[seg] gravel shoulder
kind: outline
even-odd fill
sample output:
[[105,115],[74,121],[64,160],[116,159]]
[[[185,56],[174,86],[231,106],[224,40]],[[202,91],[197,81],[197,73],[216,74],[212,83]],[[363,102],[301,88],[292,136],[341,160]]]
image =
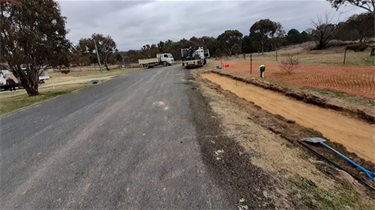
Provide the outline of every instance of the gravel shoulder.
[[[226,108],[216,106],[218,95],[212,92],[200,79],[188,72],[185,78],[192,84],[192,88],[186,91],[190,99],[190,108],[194,110],[192,119],[194,123],[202,155],[203,161],[208,168],[210,174],[214,179],[218,185],[222,187],[232,202],[236,204],[239,209],[273,209],[277,208],[288,209],[300,209],[304,208],[303,203],[298,199],[298,195],[293,195],[289,189],[291,186],[287,182],[277,178],[267,171],[252,163],[252,159],[260,156],[259,152],[246,150],[236,139],[239,135],[234,135],[226,129],[225,124],[223,124],[224,116],[216,112],[217,107],[224,112],[230,107],[236,109],[232,103]],[[255,137],[258,134],[254,133]]]
[[[223,90],[219,86],[201,78],[199,74],[202,70],[195,70],[191,71],[194,76],[197,89],[205,98],[204,103],[209,104],[212,115],[217,117],[217,121],[227,139],[225,146],[238,147],[232,150],[230,154],[222,161],[226,167],[231,166],[251,174],[254,169],[261,171],[262,175],[251,176],[239,175],[239,180],[248,180],[239,185],[229,185],[229,188],[239,190],[247,188],[245,191],[255,195],[265,200],[259,203],[253,200],[246,204],[251,208],[258,208],[263,205],[267,208],[272,208],[268,203],[278,208],[292,208],[296,209],[307,208],[358,208],[370,209],[374,207],[373,199],[375,194],[363,186],[346,173],[335,168],[319,160],[296,144],[295,140],[308,136],[321,136],[321,133],[299,125],[280,116],[272,114],[230,92]],[[222,165],[218,164],[214,156],[206,162],[220,173],[224,173],[219,170]],[[246,169],[238,166],[241,161],[248,164]],[[212,143],[208,150],[212,147],[219,150],[223,145],[218,147]],[[242,161],[235,159],[241,154]],[[211,144],[207,140],[205,144]]]

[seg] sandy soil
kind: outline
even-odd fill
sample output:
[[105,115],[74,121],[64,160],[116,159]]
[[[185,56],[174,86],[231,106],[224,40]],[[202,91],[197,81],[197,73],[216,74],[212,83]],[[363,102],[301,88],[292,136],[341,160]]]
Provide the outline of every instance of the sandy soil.
[[[261,168],[271,179],[275,185],[268,183],[267,186],[273,186],[277,189],[272,191],[268,190],[263,191],[263,195],[272,201],[275,207],[279,209],[307,209],[311,208],[322,209],[374,209],[374,193],[354,179],[353,175],[371,186],[371,180],[359,169],[350,165],[336,154],[322,146],[307,145],[312,149],[340,166],[344,171],[337,169],[322,161],[296,142],[307,136],[323,137],[321,133],[288,120],[279,115],[275,115],[246,100],[227,90],[223,90],[219,85],[202,78],[202,71],[192,71],[196,77],[200,92],[209,99],[209,104],[221,123],[220,127],[224,130],[229,139],[235,139],[235,143],[229,141],[225,146],[238,144],[246,150],[229,154],[245,154],[251,164]],[[355,154],[347,152],[341,144],[329,141],[327,144],[358,163],[368,169],[374,168],[375,164],[357,157]],[[253,185],[258,182],[259,177],[252,175],[245,186],[249,186],[246,191],[252,193],[263,190]],[[251,170],[238,167],[237,161],[232,161],[229,165],[246,174],[253,174]],[[298,206],[298,202],[303,202],[305,207]],[[215,143],[208,147],[217,146],[218,142],[215,139]],[[201,102],[196,100],[193,104]],[[343,171],[349,172],[351,176]],[[207,118],[202,115],[202,119]]]
[[356,119],[341,115],[339,112],[322,108],[295,100],[289,98],[280,94],[251,85],[247,84],[214,74],[203,74],[202,77],[220,85],[224,90],[228,90],[234,93],[240,97],[252,102],[273,114],[277,114],[294,121],[306,127],[312,128],[320,132],[331,141],[341,143],[346,147],[348,151],[356,153],[360,157],[375,163],[375,126]]

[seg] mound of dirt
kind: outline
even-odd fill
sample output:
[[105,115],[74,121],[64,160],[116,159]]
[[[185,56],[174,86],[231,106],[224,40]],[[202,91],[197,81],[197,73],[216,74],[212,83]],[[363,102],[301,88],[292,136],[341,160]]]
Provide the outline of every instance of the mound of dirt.
[[302,101],[306,103],[317,105],[317,106],[334,110],[339,111],[345,114],[355,118],[360,119],[372,124],[375,124],[375,116],[363,110],[345,107],[340,106],[331,102],[324,98],[313,94],[299,91],[290,90],[284,87],[273,84],[268,83],[256,78],[249,79],[236,76],[218,71],[213,70],[206,73],[212,72],[219,75],[228,77],[235,80],[250,84],[280,93],[292,98]]

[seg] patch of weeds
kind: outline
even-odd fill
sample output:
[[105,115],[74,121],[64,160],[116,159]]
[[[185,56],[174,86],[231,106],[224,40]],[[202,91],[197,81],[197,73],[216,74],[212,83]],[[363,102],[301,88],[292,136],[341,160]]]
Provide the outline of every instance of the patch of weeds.
[[288,143],[285,144],[286,147],[291,149],[294,148],[292,144]]
[[304,92],[306,92],[306,91],[322,95],[322,96],[330,98],[335,98],[347,101],[356,105],[374,106],[375,104],[375,100],[371,98],[367,98],[354,95],[348,94],[341,92],[332,91],[328,90],[320,89],[306,86],[303,86],[298,88],[298,89]]
[[297,195],[299,193],[298,190],[293,190],[291,194],[293,195]]
[[[336,97],[341,98],[343,98],[351,95],[348,94],[343,92],[339,92],[330,90],[320,89],[317,88],[315,91],[323,95],[327,95]],[[301,90],[308,90],[311,88],[303,87],[302,86]]]
[[288,174],[288,171],[284,169],[281,169],[277,171],[279,174],[284,175]]
[[361,206],[359,202],[361,196],[349,187],[344,187],[341,185],[340,187],[336,187],[328,191],[320,188],[312,181],[303,177],[299,176],[289,177],[289,181],[293,183],[297,188],[302,197],[303,202],[308,208],[321,209],[347,209],[360,208]]
[[374,58],[370,56],[366,59],[361,60],[363,61],[364,66],[374,66],[375,65]]
[[312,157],[306,154],[300,154],[299,157],[300,158],[304,160],[308,160]]
[[316,168],[317,168],[322,171],[328,174],[332,174],[331,175],[338,173],[337,172],[336,168],[323,162],[317,162],[319,163],[315,163]]
[[191,89],[201,94],[203,93],[201,89],[202,88],[194,87]]

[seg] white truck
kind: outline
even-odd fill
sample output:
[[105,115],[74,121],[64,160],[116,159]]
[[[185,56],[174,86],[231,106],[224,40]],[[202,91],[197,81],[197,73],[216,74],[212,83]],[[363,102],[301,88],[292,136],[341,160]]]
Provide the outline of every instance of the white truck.
[[[21,87],[20,83],[19,81],[10,70],[0,70],[0,89],[8,90],[10,87],[6,82],[6,81],[9,77],[13,79],[16,83],[16,87],[17,85],[20,89]],[[44,71],[40,73],[39,78],[39,83],[44,83],[44,80],[49,80],[50,78],[47,71]],[[26,68],[22,68],[22,70],[26,71]]]
[[189,47],[191,48],[187,48],[181,49],[182,62],[182,66],[186,67],[184,68],[199,67],[203,67],[207,62],[206,58],[209,58],[210,56],[209,50],[207,49],[203,49],[203,47]]
[[167,53],[161,53],[156,55],[156,58],[142,59],[138,59],[138,63],[144,67],[145,68],[152,68],[158,65],[170,66],[171,65],[174,63],[174,59],[172,55],[173,54]]
[[49,80],[50,78],[50,76],[49,76],[47,71],[42,71],[39,76],[39,83],[45,83],[44,80]]
[[18,85],[19,87],[19,81],[15,77],[11,71],[7,70],[0,70],[0,89],[8,90],[10,87],[7,83],[6,81],[9,77],[13,79],[15,82],[17,87]]
[[[45,83],[44,80],[49,80],[50,78],[50,76],[49,76],[47,71],[45,70],[39,70],[39,83]],[[22,69],[25,73],[26,75],[27,73],[27,72],[26,68],[22,68]]]

